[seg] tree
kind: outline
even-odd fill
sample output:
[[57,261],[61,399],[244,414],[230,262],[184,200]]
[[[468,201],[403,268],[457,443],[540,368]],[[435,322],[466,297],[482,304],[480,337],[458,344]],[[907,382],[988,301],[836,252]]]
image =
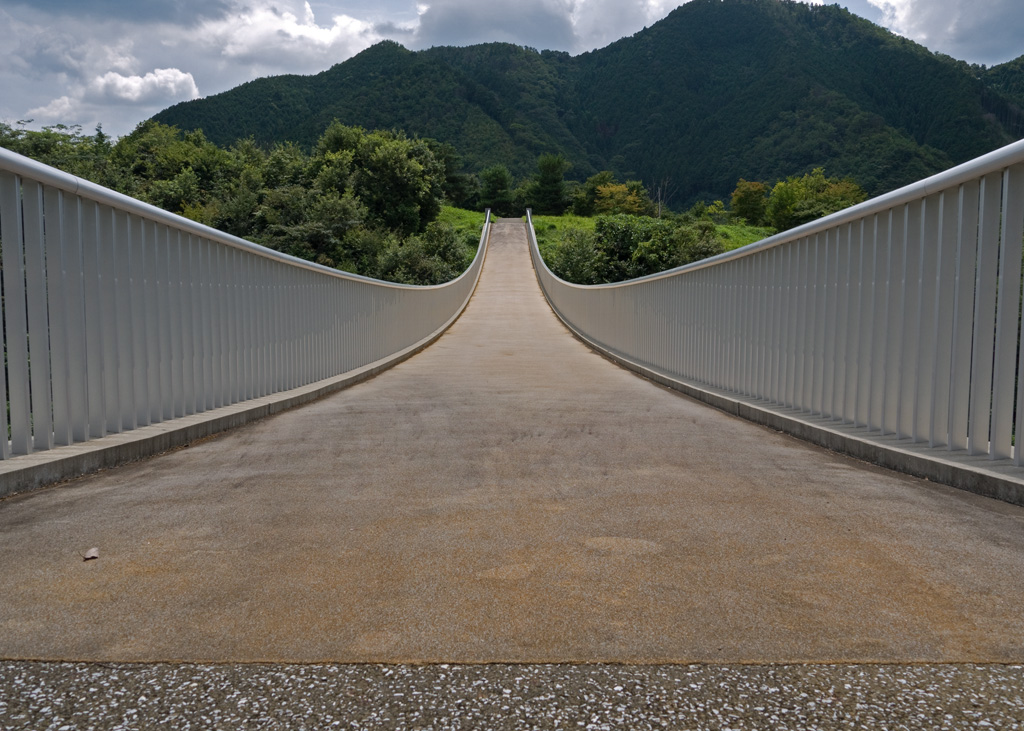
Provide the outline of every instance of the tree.
[[866,199],[865,193],[852,179],[826,178],[822,168],[815,168],[812,172],[800,177],[791,177],[776,184],[773,188],[768,200],[766,215],[771,225],[780,231],[786,230],[856,204]]
[[594,233],[577,227],[570,226],[563,229],[558,247],[554,249],[550,266],[553,272],[563,280],[578,284],[589,285],[608,282],[608,259],[606,254],[597,247]]
[[480,204],[483,209],[490,208],[495,215],[502,216],[513,215],[512,197],[513,179],[507,167],[501,164],[497,164],[484,170],[480,174],[481,189],[480,196]]
[[766,221],[766,215],[768,200],[768,189],[764,183],[748,181],[741,178],[731,196],[730,208],[735,215],[746,220],[750,226],[762,226]]
[[623,214],[639,216],[649,216],[655,211],[645,188],[640,181],[629,181],[625,184],[613,183],[598,186],[597,193],[594,203],[594,212],[598,214]]
[[537,163],[538,171],[531,192],[531,201],[534,212],[543,215],[561,215],[565,210],[568,204],[565,187],[564,175],[571,165],[562,155],[552,154],[546,154],[539,157]]
[[584,216],[593,216],[596,212],[596,203],[598,195],[598,189],[602,186],[617,184],[614,174],[610,171],[602,171],[586,179],[584,183],[575,190],[572,200],[572,211],[575,215]]

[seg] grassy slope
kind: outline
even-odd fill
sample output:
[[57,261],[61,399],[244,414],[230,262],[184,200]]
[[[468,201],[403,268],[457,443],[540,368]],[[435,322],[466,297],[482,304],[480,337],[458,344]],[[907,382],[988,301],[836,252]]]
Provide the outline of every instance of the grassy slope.
[[[436,222],[451,224],[459,234],[463,234],[467,245],[467,261],[470,261],[477,250],[480,235],[485,219],[484,213],[462,209],[450,206],[443,206]],[[467,234],[472,234],[472,238]]]
[[560,241],[562,232],[565,228],[574,227],[593,231],[595,226],[595,218],[589,217],[582,217],[569,214],[561,216],[533,216],[534,229],[541,254],[546,262],[550,262],[550,254]]
[[771,228],[732,224],[726,225],[716,225],[716,230],[725,245],[726,250],[733,250],[761,240],[775,234],[775,230]]

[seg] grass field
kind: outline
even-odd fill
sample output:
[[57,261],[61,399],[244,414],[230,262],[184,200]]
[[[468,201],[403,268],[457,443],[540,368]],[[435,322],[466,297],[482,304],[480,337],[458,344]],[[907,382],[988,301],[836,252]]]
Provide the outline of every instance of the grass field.
[[569,214],[561,216],[532,216],[533,224],[541,254],[545,261],[550,261],[549,255],[552,249],[556,247],[560,241],[562,230],[571,227],[580,228],[590,231],[594,230],[596,218],[590,217],[584,217]]
[[716,225],[716,232],[725,245],[726,250],[733,250],[761,240],[774,234],[775,230],[770,228],[731,224],[727,225]]
[[447,206],[443,206],[437,220],[443,223],[448,223],[452,225],[457,229],[461,231],[475,231],[478,235],[481,230],[485,220],[485,213],[473,211]]

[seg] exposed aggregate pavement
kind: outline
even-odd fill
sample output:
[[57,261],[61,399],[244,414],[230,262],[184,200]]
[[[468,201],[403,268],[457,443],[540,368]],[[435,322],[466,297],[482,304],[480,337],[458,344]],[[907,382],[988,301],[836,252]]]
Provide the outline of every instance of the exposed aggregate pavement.
[[125,729],[168,728],[327,729],[654,729],[731,730],[762,729],[820,730],[833,729],[1021,729],[1024,724],[1024,666],[1016,665],[523,665],[270,665],[116,664],[0,662],[0,727],[7,729]]

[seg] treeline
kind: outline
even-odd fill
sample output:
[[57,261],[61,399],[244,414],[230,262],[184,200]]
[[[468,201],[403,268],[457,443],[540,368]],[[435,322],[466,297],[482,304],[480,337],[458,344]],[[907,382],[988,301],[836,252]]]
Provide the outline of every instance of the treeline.
[[469,264],[478,244],[479,230],[437,221],[443,202],[465,196],[469,179],[457,171],[462,166],[452,146],[387,131],[370,131],[333,122],[309,153],[288,142],[265,149],[246,139],[223,149],[206,139],[201,131],[183,133],[173,127],[149,121],[115,142],[98,127],[94,135],[83,134],[79,128],[59,125],[35,132],[0,123],[1,146],[157,206],[284,253],[354,273],[392,281],[415,284],[437,284],[458,276]]
[[[828,178],[820,167],[807,175],[790,177],[771,186],[761,182],[740,180],[731,197],[728,209],[723,201],[699,202],[683,213],[674,213],[657,204],[640,181],[617,182],[613,174],[605,170],[581,184],[562,184],[561,210],[577,215],[579,224],[564,227],[552,236],[548,230],[537,231],[546,263],[561,279],[580,284],[600,284],[645,276],[708,258],[734,247],[726,234],[739,228],[754,235],[735,244],[741,245],[816,219],[863,201],[867,194],[849,178]],[[522,189],[538,188],[542,177],[540,173]],[[560,213],[549,209],[541,213]]]

